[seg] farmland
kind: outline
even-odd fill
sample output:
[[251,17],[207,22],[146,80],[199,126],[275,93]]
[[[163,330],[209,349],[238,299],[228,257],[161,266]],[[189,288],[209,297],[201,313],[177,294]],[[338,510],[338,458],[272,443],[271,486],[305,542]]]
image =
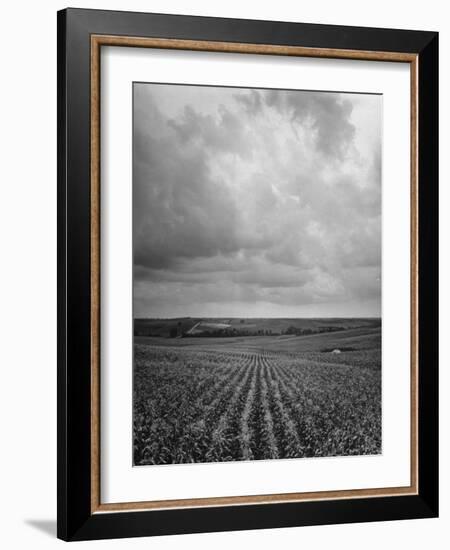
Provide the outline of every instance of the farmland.
[[[377,454],[381,452],[381,328],[379,322],[359,320],[334,320],[341,330],[322,332],[313,329],[309,335],[281,334],[249,336],[169,338],[162,330],[160,335],[135,337],[134,354],[134,465],[186,463]],[[330,326],[330,320],[311,322],[303,320],[294,321],[300,327]],[[280,320],[264,320],[265,326],[284,327],[293,325]],[[244,325],[260,322],[246,319]],[[186,324],[189,331],[197,320]],[[223,320],[216,320],[216,325],[225,324]]]

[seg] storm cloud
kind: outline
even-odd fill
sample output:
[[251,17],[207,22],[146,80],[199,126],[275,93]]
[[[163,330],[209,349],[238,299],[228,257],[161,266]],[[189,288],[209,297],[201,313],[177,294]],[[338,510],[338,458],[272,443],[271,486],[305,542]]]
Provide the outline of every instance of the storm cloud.
[[302,316],[378,316],[381,309],[381,139],[382,97],[374,95],[305,91],[266,90],[134,83],[133,175],[134,285],[134,307],[136,317],[217,316],[297,317]]

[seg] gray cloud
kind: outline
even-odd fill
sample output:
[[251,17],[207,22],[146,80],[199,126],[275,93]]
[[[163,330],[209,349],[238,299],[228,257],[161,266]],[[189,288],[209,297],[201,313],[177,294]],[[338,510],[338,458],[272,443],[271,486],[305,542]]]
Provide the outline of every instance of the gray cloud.
[[233,197],[219,181],[213,178],[201,143],[186,143],[185,134],[171,128],[170,121],[165,120],[152,102],[146,102],[152,107],[143,113],[136,113],[134,141],[134,262],[151,267],[168,267],[181,258],[208,256],[235,251],[240,247],[235,235],[234,226],[237,209]]
[[244,158],[251,154],[251,141],[246,135],[245,129],[238,118],[221,104],[218,108],[217,118],[210,115],[203,115],[194,110],[191,106],[186,106],[180,121],[169,120],[168,125],[174,129],[183,144],[196,142],[203,148],[209,149],[212,152],[227,153],[232,153]]
[[251,115],[256,115],[261,112],[263,106],[263,102],[262,97],[260,92],[256,90],[249,90],[245,93],[239,93],[234,95],[235,100],[242,104],[246,112]]
[[381,307],[381,97],[346,94],[135,84],[133,190],[135,309],[137,315],[158,316],[193,315],[278,315],[378,315]]
[[302,93],[294,91],[284,91],[272,90],[265,94],[266,104],[279,110],[281,114],[286,115],[290,120],[304,125],[308,132],[314,133],[318,150],[328,157],[340,159],[347,154],[348,147],[352,144],[355,132],[355,128],[350,119],[353,106],[351,100],[343,98],[343,94],[337,94],[326,92]]

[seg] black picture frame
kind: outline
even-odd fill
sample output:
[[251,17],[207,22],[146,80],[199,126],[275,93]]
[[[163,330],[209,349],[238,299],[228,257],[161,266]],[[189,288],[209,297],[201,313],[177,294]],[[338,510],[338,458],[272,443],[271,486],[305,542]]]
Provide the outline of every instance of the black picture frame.
[[[68,9],[58,12],[58,369],[58,537],[64,540],[80,540],[314,525],[437,517],[438,513],[438,33],[430,32],[184,16],[78,9]],[[416,55],[418,64],[418,102],[417,106],[418,148],[418,381],[418,490],[416,495],[406,495],[257,504],[93,513],[91,502],[93,479],[91,445],[91,362],[92,352],[91,327],[91,119],[91,35],[106,35],[287,46],[373,52],[398,52]]]

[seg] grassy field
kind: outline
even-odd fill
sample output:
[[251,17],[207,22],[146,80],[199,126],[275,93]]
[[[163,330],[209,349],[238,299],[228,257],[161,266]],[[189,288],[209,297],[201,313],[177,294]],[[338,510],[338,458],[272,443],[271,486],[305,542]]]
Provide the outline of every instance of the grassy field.
[[[377,454],[381,452],[381,328],[379,320],[344,319],[340,320],[252,320],[256,326],[289,327],[294,322],[310,328],[326,327],[335,322],[342,328],[338,331],[322,332],[301,336],[284,334],[257,336],[167,338],[164,331],[159,336],[135,336],[134,395],[134,461],[135,465],[199,462]],[[229,324],[230,319],[213,319],[211,323]]]

